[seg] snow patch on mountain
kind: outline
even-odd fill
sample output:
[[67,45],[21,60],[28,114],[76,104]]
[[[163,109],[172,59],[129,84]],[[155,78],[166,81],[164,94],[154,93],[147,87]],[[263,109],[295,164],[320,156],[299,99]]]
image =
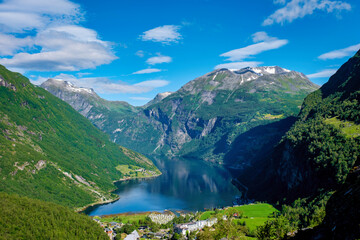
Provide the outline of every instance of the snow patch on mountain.
[[76,86],[72,83],[71,82],[60,79],[56,79],[52,78],[53,79],[49,79],[47,82],[60,87],[64,88],[69,91],[74,92],[84,93],[93,94],[95,93],[93,89],[91,88],[78,87]]

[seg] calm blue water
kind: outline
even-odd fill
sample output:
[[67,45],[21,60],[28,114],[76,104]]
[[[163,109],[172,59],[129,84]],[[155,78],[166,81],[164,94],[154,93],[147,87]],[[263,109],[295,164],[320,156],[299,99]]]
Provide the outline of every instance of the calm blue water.
[[87,214],[92,216],[97,215],[103,215],[127,212],[162,211],[166,209],[171,210],[189,210],[193,211],[216,207],[232,205],[235,196],[239,195],[239,191],[231,183],[231,174],[225,169],[209,165],[202,161],[179,158],[177,159],[155,159],[154,163],[156,164],[163,174],[158,177],[153,179],[125,181],[117,184],[118,190],[115,192],[121,197],[118,201],[108,204],[97,206],[87,210]]

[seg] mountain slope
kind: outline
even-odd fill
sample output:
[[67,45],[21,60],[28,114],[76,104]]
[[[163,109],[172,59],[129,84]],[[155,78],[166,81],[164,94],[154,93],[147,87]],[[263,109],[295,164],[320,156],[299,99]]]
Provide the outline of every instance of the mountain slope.
[[[237,70],[219,69],[198,78],[186,84],[176,92],[160,96],[141,108],[135,108],[120,102],[114,108],[115,103],[110,102],[58,85],[53,79],[41,84],[45,89],[66,101],[90,120],[103,131],[109,133],[114,141],[125,146],[147,154],[157,154],[180,155],[199,158],[210,161],[223,163],[224,154],[231,149],[233,141],[241,134],[254,127],[276,121],[297,114],[304,97],[309,93],[317,89],[303,74],[278,67],[261,67],[257,68],[248,68]],[[83,112],[85,108],[90,110]]]
[[112,182],[123,177],[121,172],[116,170],[116,166],[123,164],[130,164],[158,171],[151,161],[139,154],[119,146],[109,141],[108,136],[97,129],[85,118],[75,111],[72,107],[41,88],[33,86],[28,79],[17,73],[10,72],[0,65],[0,180],[0,191],[11,193],[16,193],[34,198],[50,201],[72,207],[80,207],[98,201],[107,201],[113,197],[107,192],[115,188]]
[[318,90],[312,93],[305,99],[297,121],[285,135],[274,150],[271,159],[264,159],[262,168],[249,169],[248,174],[238,177],[250,190],[249,194],[257,199],[278,200],[285,197],[290,201],[300,197],[312,196],[318,193],[320,189],[324,191],[333,191],[342,186],[355,163],[360,157],[360,69],[360,52],[359,52],[346,63]]
[[81,214],[75,213],[71,210],[65,207],[56,204],[14,195],[9,195],[5,193],[0,193],[0,198],[1,202],[0,209],[0,239],[100,239],[107,240],[109,238],[98,224],[89,217]]

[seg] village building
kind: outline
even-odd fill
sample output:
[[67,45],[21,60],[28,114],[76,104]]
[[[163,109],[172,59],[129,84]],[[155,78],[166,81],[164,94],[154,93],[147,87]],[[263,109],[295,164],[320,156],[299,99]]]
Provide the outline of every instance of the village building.
[[217,219],[216,218],[212,218],[212,219],[198,221],[196,222],[192,222],[188,223],[180,224],[175,225],[174,230],[176,232],[185,236],[186,232],[191,232],[200,230],[205,227],[209,227],[217,223]]
[[175,218],[175,214],[171,213],[172,212],[168,212],[166,213],[151,213],[149,216],[152,221],[159,224],[165,224],[169,222]]
[[111,240],[112,239],[113,239],[115,235],[114,236],[114,231],[110,228],[105,228],[104,230]]
[[125,237],[124,240],[136,240],[140,239],[140,236],[136,230],[133,231],[133,232]]

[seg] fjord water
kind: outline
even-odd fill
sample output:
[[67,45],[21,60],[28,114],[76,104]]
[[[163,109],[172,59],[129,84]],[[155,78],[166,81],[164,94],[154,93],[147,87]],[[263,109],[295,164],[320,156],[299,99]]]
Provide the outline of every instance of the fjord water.
[[160,158],[153,161],[162,172],[162,175],[156,178],[150,179],[124,181],[117,183],[118,190],[115,193],[119,195],[120,199],[112,203],[96,206],[87,210],[86,213],[92,216],[97,215],[104,215],[128,212],[162,211],[165,210],[189,210],[193,211],[216,207],[226,206],[230,206],[236,195],[240,194],[236,187],[231,184],[231,174],[225,169],[217,166],[209,165],[208,163],[198,160],[181,158],[172,159]]

